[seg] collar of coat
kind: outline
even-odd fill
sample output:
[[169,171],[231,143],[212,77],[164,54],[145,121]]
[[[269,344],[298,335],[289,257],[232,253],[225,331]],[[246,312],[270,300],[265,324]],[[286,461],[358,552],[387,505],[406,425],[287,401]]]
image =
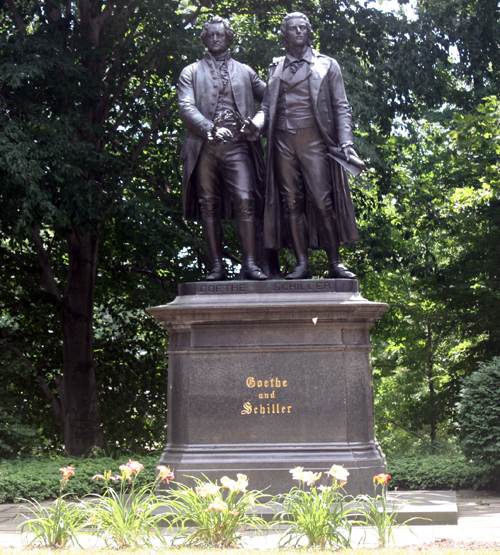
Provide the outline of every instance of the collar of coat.
[[[326,76],[333,60],[330,57],[323,55],[310,47],[311,58],[311,62],[309,62],[311,70],[315,74],[317,78],[322,79]],[[276,78],[278,82],[282,75],[285,65],[286,56],[285,56],[278,59],[277,63],[270,66],[275,68],[274,74],[272,76],[273,80]]]
[[231,59],[231,55],[229,50],[227,51],[226,51],[224,55],[221,59],[217,60],[211,53],[207,51],[205,55],[205,58],[207,62],[211,65],[215,65],[216,62],[226,61],[226,63]]
[[288,53],[286,54],[284,62],[284,66],[285,68],[291,63],[295,61],[299,61],[299,62],[303,60],[309,63],[313,62],[313,52],[311,47],[308,47],[305,53],[304,54],[301,58],[297,58]]

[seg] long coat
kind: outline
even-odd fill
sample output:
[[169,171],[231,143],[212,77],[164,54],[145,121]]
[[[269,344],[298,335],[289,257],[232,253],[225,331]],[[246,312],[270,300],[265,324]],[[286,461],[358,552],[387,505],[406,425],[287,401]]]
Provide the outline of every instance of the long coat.
[[[208,53],[205,58],[182,69],[178,84],[178,101],[180,118],[188,128],[188,133],[183,145],[180,156],[183,167],[183,215],[186,220],[201,220],[198,198],[192,176],[201,149],[212,124],[219,95],[219,81],[217,71],[212,56]],[[227,62],[233,96],[239,113],[244,117],[253,117],[255,113],[255,101],[261,102],[265,91],[266,85],[249,66],[236,61],[229,57]],[[263,190],[259,191],[258,186],[263,180],[263,157],[259,143],[249,143],[249,153],[256,171],[256,202],[263,197]],[[223,199],[222,218],[233,218],[233,212],[228,194]]]
[[[328,149],[336,147],[353,140],[351,109],[347,100],[340,68],[336,61],[313,50],[312,62],[309,67],[309,75],[308,79],[312,106],[319,130]],[[267,128],[267,161],[264,225],[264,240],[266,248],[277,249],[288,243],[284,226],[283,209],[275,174],[274,161],[274,152],[275,130],[280,83],[284,68],[284,56],[270,66],[267,88],[261,108],[253,121],[260,127]],[[347,177],[344,169],[329,156],[331,174],[332,196],[340,244],[350,244],[356,242],[359,238]],[[306,201],[306,216],[308,224],[308,247],[313,248],[322,247],[321,235],[313,208]]]

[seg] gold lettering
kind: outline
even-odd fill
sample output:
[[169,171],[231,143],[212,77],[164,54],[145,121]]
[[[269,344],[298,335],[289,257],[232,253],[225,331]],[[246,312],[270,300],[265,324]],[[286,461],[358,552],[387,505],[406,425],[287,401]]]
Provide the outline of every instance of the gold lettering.
[[274,386],[274,379],[272,379],[270,380],[271,384],[272,389]]
[[279,403],[278,402],[276,406],[277,406],[276,412],[279,414]]
[[272,414],[275,414],[275,404],[272,404]]
[[286,407],[288,408],[288,412],[289,414],[292,407],[290,406]]
[[269,382],[267,379],[265,382],[264,380],[264,387],[266,387],[267,389]]
[[259,393],[259,399],[265,398],[263,396],[264,394],[263,393]]
[[265,408],[261,403],[260,408],[260,412],[261,414],[265,414],[266,410],[265,412]]
[[246,402],[243,406],[244,410],[241,411],[242,416],[243,415],[250,414],[252,413],[252,406],[250,402]]
[[280,388],[281,386],[281,382],[277,377],[276,379],[276,388]]
[[264,398],[267,398],[265,399],[269,398],[269,394],[267,393],[265,393],[264,396]]
[[285,379],[283,382],[283,387],[287,387],[287,382]]
[[254,409],[254,413],[257,414],[258,412],[258,407],[255,407]]
[[281,412],[284,413],[285,413],[286,409],[287,408],[283,406]]
[[257,382],[257,387],[262,387],[262,382],[263,381],[259,380]]
[[267,411],[269,415],[270,413],[270,406],[271,405],[267,404]]
[[270,398],[275,398],[275,391],[273,390],[274,391],[270,394]]
[[256,387],[255,386],[255,379],[252,377],[248,377],[246,381],[246,385],[250,388]]

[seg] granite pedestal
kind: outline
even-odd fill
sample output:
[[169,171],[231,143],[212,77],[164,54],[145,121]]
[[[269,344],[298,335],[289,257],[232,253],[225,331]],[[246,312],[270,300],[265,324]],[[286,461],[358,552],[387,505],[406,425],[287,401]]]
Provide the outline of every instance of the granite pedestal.
[[263,489],[272,494],[283,493],[295,485],[288,470],[300,465],[308,470],[325,471],[333,464],[343,465],[351,472],[346,491],[353,494],[373,492],[373,476],[385,470],[384,457],[374,437],[372,385],[369,358],[370,345],[369,330],[387,308],[387,304],[368,301],[360,295],[358,281],[326,278],[325,280],[204,282],[180,284],[177,298],[168,305],[151,308],[147,311],[169,331],[168,426],[168,442],[159,462],[175,470],[177,481],[194,484],[187,476],[207,476],[213,480],[242,473],[249,477],[250,489]]

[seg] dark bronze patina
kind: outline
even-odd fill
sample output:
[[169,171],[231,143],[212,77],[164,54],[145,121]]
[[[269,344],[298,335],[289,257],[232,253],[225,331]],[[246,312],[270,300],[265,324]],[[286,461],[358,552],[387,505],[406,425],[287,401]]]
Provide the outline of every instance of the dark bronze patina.
[[320,53],[311,48],[313,34],[309,19],[302,13],[294,12],[286,16],[282,23],[280,37],[287,55],[274,61],[270,67],[266,92],[261,108],[252,121],[257,133],[248,125],[246,132],[253,137],[267,129],[267,161],[266,200],[264,220],[264,240],[266,248],[279,250],[287,242],[291,243],[297,259],[297,267],[285,278],[290,279],[307,279],[311,277],[307,248],[324,248],[329,259],[329,277],[353,279],[355,275],[339,263],[339,245],[355,243],[359,238],[345,167],[357,175],[364,167],[353,147],[353,131],[350,105],[347,100],[340,68],[335,60]]
[[268,278],[256,262],[256,235],[255,231],[256,211],[262,210],[263,199],[263,155],[258,142],[249,142],[241,130],[243,120],[255,115],[254,101],[262,101],[265,85],[251,68],[232,59],[228,50],[235,36],[228,21],[216,16],[204,26],[201,37],[208,51],[203,59],[182,69],[178,85],[179,116],[189,129],[181,154],[183,165],[183,204],[184,218],[188,220],[202,220],[203,231],[211,262],[210,272],[206,279],[210,281],[225,280],[225,273],[222,257],[222,235],[221,218],[235,218],[242,254],[242,271],[244,279],[263,280]]

